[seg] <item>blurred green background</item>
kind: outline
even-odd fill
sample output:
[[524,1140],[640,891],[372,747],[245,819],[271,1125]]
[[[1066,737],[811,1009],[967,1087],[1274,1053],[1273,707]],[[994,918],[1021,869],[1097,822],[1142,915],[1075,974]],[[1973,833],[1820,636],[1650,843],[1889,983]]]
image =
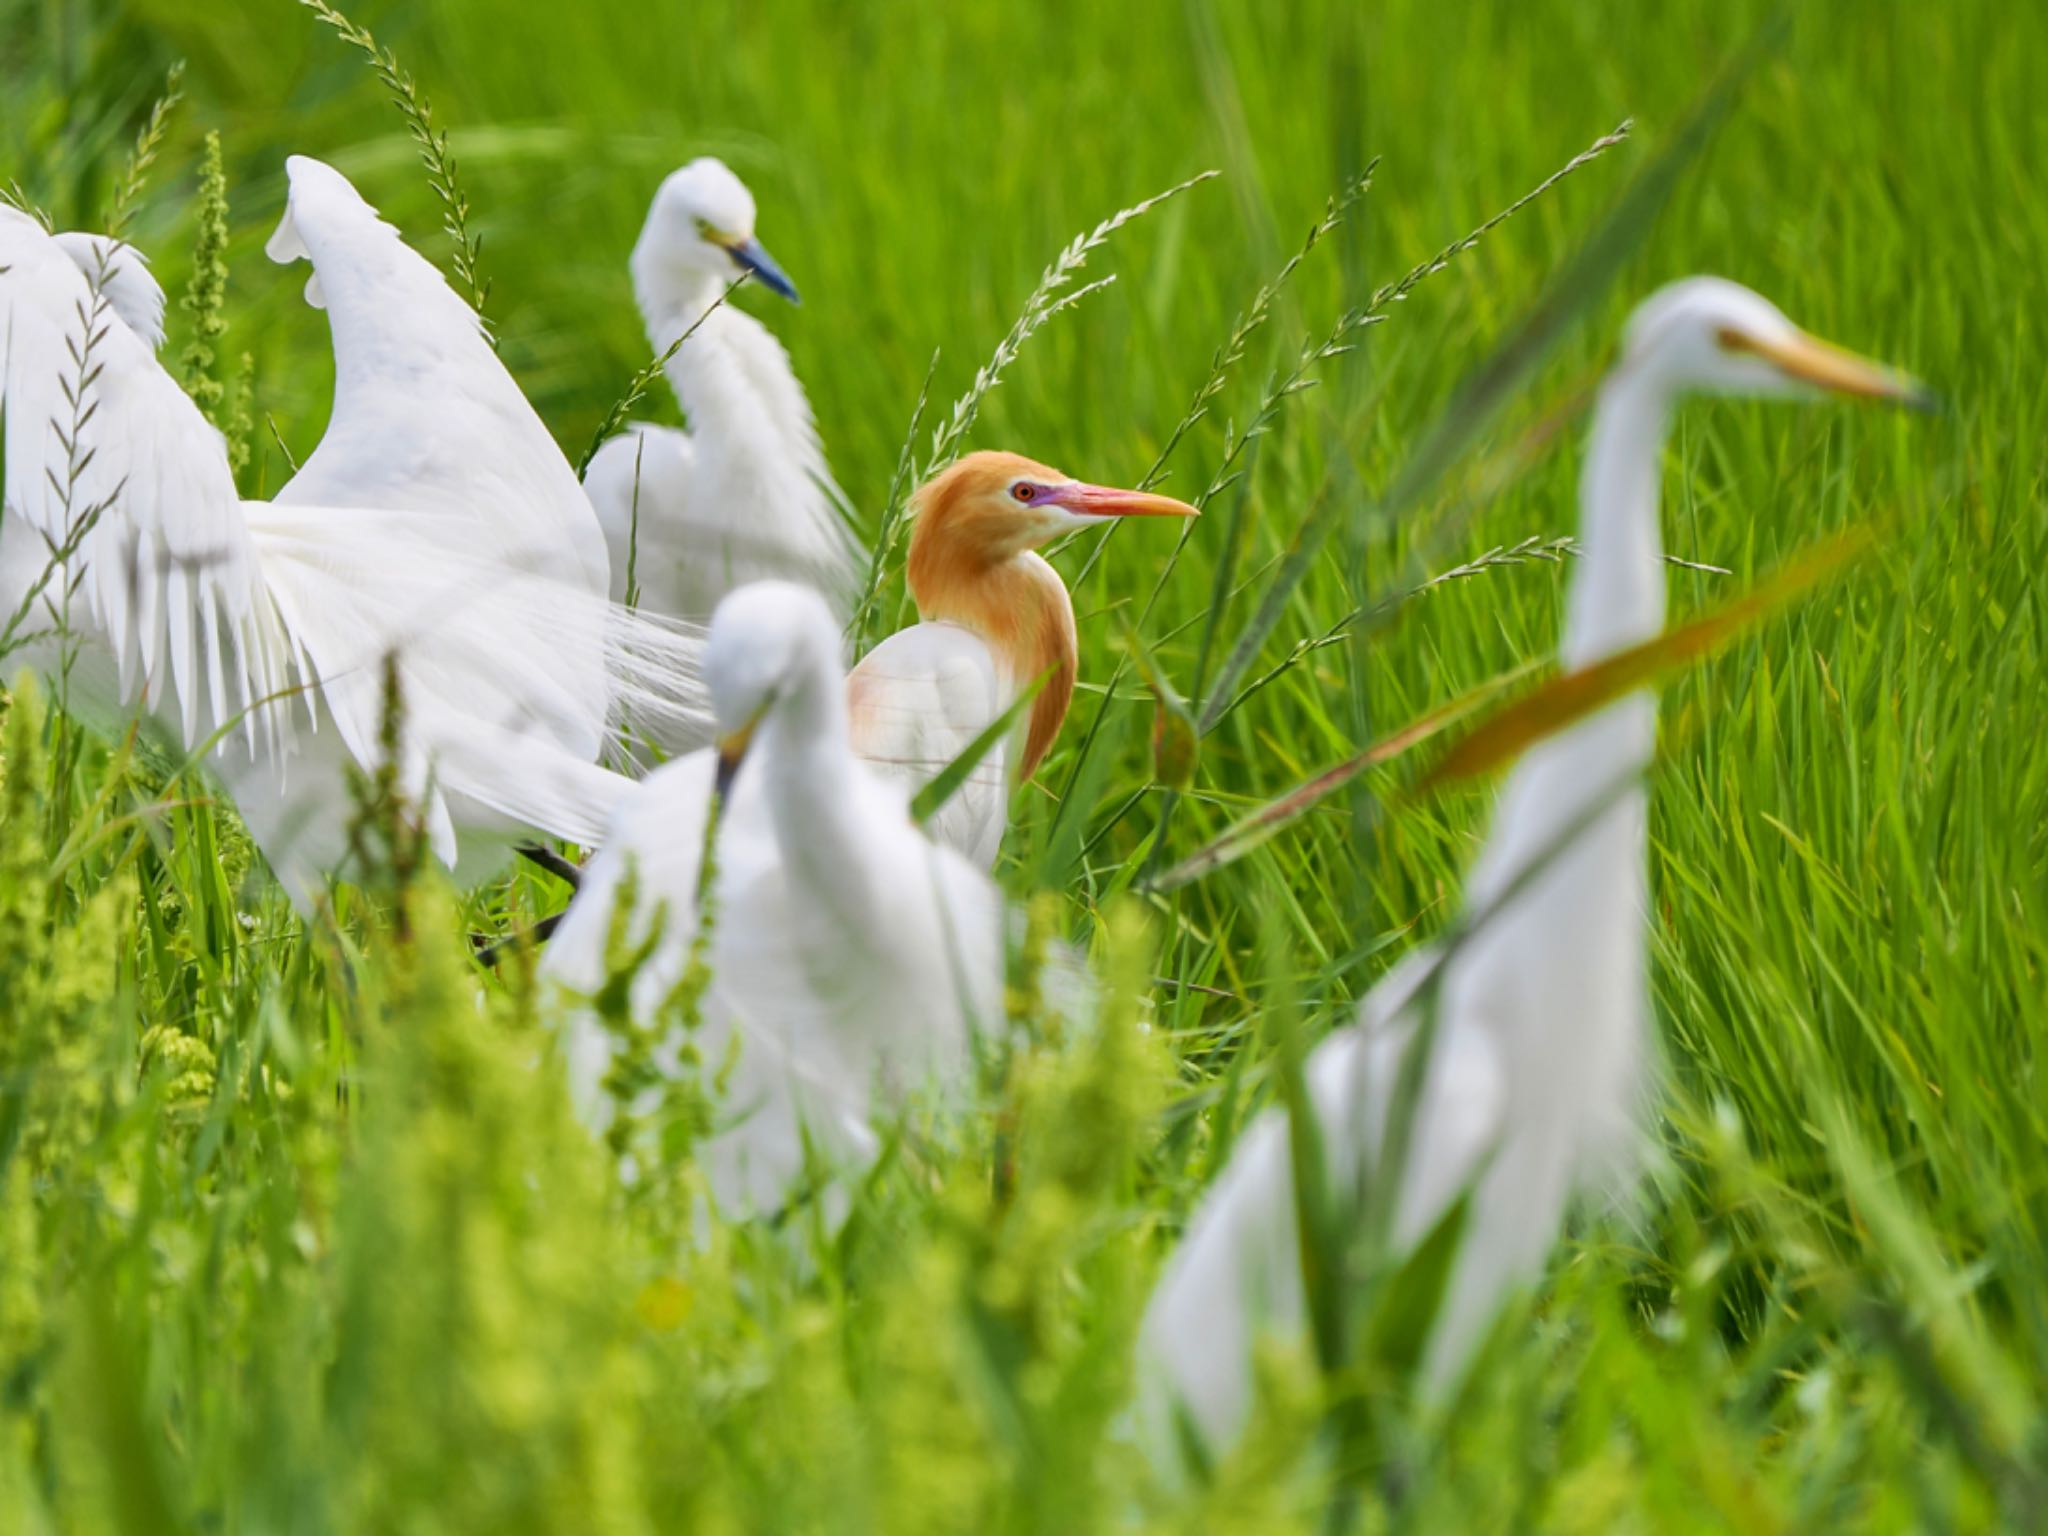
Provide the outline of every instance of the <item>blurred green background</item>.
[[[1003,329],[1043,264],[1079,228],[1200,168],[1228,176],[1130,238],[1120,290],[1038,343],[986,415],[985,439],[1033,444],[1056,462],[1114,460],[1169,427],[1230,319],[1346,177],[1384,156],[1377,192],[1292,302],[1311,321],[1462,232],[1625,116],[1638,120],[1637,155],[1654,144],[1763,13],[1761,6],[1199,4],[898,7],[374,4],[353,11],[401,56],[451,131],[485,243],[506,358],[565,438],[586,434],[644,352],[623,267],[650,193],[664,172],[699,152],[723,155],[757,191],[763,235],[801,281],[803,310],[769,309],[816,401],[835,464],[864,509],[879,500],[929,354],[944,350],[937,394],[949,399]],[[1896,330],[1855,338],[1871,346],[1909,340],[1934,314],[1937,263],[1995,306],[1994,272],[2022,267],[2040,228],[2015,174],[2039,122],[2022,97],[2039,25],[2022,7],[1795,6],[1794,36],[1686,188],[1608,318],[1649,282],[1694,269],[1718,270],[1794,302],[1805,284],[1828,296],[1801,316],[1824,330],[1862,312],[1895,315]],[[174,57],[189,60],[188,103],[160,180],[180,186],[195,128],[223,129],[242,243],[235,288],[288,422],[310,438],[319,404],[296,395],[323,327],[254,248],[281,205],[283,155],[301,151],[334,160],[402,228],[431,251],[438,217],[399,123],[354,55],[299,9],[273,0],[137,0],[109,7],[9,1],[1,144],[11,173],[63,219],[94,213],[111,163]],[[1612,163],[1548,201],[1430,288],[1366,350],[1358,369],[1388,381],[1384,437],[1393,443],[1530,295],[1550,261],[1627,169]],[[177,291],[180,198],[162,195],[137,229]],[[1955,293],[1939,317],[1950,332],[1972,312]]]
[[[1943,393],[1937,420],[1835,407],[1701,402],[1681,412],[1665,481],[1672,552],[1727,570],[1672,573],[1679,613],[1731,596],[1826,530],[1869,523],[1869,560],[1669,689],[1653,815],[1657,1025],[1672,1084],[1647,1212],[1569,1243],[1536,1310],[1508,1329],[1440,1443],[1395,1436],[1369,1519],[1386,1529],[1963,1529],[2022,1524],[2048,1483],[2048,7],[1810,0],[1767,54],[1618,281],[1483,446],[1500,451],[1579,396],[1630,306],[1665,279],[1704,270],[1758,287],[1809,329],[1911,369]],[[748,1248],[682,1266],[696,1298],[688,1323],[645,1325],[671,1282],[673,1232],[644,1213],[596,1224],[605,1194],[556,1104],[503,1065],[534,1049],[518,988],[496,1004],[513,1046],[467,1033],[363,1048],[376,1073],[414,1080],[359,1142],[322,1109],[353,1062],[355,1000],[271,895],[259,928],[282,958],[138,941],[99,1017],[105,1071],[134,1073],[134,1035],[179,996],[177,1019],[246,1075],[214,1093],[230,1163],[159,1149],[145,1089],[105,1090],[101,1166],[160,1169],[174,1240],[55,1177],[37,1186],[12,1272],[38,1323],[0,1285],[0,1422],[20,1441],[4,1468],[157,1467],[162,1485],[116,1483],[112,1529],[1068,1529],[1151,1518],[1192,1530],[1310,1525],[1327,1471],[1301,1361],[1276,1365],[1274,1427],[1205,1503],[1146,1492],[1115,1435],[1129,1329],[1145,1283],[1245,1108],[1268,1091],[1259,1019],[1297,998],[1312,1033],[1451,907],[1484,820],[1483,793],[1400,804],[1405,767],[1371,778],[1249,859],[1148,905],[1159,977],[1155,1041],[1170,1057],[1058,1061],[1023,1096],[1062,1131],[1054,1091],[1124,1073],[1097,1179],[1074,1179],[1020,1225],[986,1202],[998,1135],[879,1200],[867,1236],[840,1246],[821,1271]],[[740,299],[787,343],[835,469],[872,532],[934,351],[928,438],[1059,249],[1099,219],[1199,170],[1225,173],[1120,233],[1085,274],[1119,278],[1030,340],[970,438],[1119,481],[1139,475],[1181,418],[1238,315],[1322,213],[1327,198],[1379,156],[1373,189],[1301,267],[1165,484],[1184,496],[1204,486],[1264,389],[1348,308],[1540,181],[1625,117],[1634,135],[1464,254],[1312,374],[1199,525],[1143,627],[1177,685],[1197,693],[1216,568],[1233,538],[1246,589],[1217,613],[1216,645],[1236,635],[1309,518],[1350,529],[1424,428],[1506,333],[1768,8],[1703,1],[362,4],[350,14],[395,50],[451,132],[505,358],[573,456],[646,356],[624,265],[650,194],[673,166],[704,152],[725,158],[758,199],[760,233],[805,295]],[[256,358],[256,406],[302,456],[318,440],[329,376],[325,328],[259,248],[281,208],[283,156],[331,160],[423,250],[446,258],[438,211],[403,127],[360,58],[286,0],[0,0],[0,164],[62,226],[92,225],[173,59],[187,60],[184,102],[133,234],[175,297],[191,243],[197,136],[225,136],[235,235],[228,352]],[[1369,646],[1317,645],[1366,592],[1573,528],[1577,423],[1504,488],[1462,470],[1391,536],[1334,538],[1290,600],[1251,675],[1285,667],[1205,741],[1193,785],[1165,828],[1164,857],[1408,719],[1553,644],[1567,565],[1496,561],[1401,610]],[[1150,782],[1149,705],[1128,683],[1078,775],[1081,741],[1169,549],[1157,530],[1132,528],[1078,588],[1084,689],[1067,737],[1022,793],[1004,876],[1064,892],[1063,926],[1103,950],[1097,917],[1151,851],[1164,799]],[[153,900],[211,901],[185,852],[136,877]],[[392,986],[427,1019],[456,985],[399,957]],[[304,1078],[289,1111],[247,1082],[254,1063]],[[103,1314],[59,1295],[76,1275],[111,1275]],[[130,1374],[75,1397],[117,1339]],[[312,1056],[291,1056],[277,1018],[297,1019]]]

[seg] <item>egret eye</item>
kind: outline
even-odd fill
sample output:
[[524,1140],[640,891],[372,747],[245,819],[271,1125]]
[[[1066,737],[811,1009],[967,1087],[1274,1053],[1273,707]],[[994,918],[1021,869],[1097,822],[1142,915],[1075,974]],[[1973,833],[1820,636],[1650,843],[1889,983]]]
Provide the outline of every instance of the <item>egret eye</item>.
[[1033,484],[1027,481],[1019,481],[1012,485],[1011,492],[1014,499],[1019,502],[1030,502],[1037,496],[1037,489]]

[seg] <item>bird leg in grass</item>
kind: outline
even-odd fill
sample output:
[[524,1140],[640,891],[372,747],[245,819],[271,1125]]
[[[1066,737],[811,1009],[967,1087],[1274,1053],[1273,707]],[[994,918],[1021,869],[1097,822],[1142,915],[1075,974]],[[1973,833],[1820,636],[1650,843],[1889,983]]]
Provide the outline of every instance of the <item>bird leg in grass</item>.
[[472,940],[478,962],[486,966],[495,966],[507,951],[523,941],[537,948],[551,936],[566,915],[566,909],[541,919],[522,934],[516,933],[499,938],[481,934],[473,935]]
[[517,853],[567,883],[573,891],[580,888],[582,870],[580,866],[548,848],[537,844],[524,844],[517,847]]

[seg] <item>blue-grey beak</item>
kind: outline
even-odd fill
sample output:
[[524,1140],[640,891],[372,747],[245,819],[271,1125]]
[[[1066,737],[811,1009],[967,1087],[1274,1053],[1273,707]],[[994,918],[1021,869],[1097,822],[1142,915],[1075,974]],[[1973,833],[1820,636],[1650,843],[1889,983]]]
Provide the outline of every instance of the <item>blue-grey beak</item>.
[[796,288],[774,259],[758,240],[750,238],[725,247],[737,264],[751,273],[760,284],[793,303],[801,302]]

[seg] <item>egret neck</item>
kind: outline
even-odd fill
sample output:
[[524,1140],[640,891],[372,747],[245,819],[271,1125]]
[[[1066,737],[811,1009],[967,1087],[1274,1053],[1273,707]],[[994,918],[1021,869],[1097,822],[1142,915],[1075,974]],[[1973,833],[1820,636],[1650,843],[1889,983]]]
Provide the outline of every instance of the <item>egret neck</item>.
[[[1646,796],[1629,774],[1647,766],[1654,746],[1656,701],[1647,691],[1632,694],[1528,752],[1503,789],[1494,831],[1472,874],[1467,902],[1479,907],[1503,895],[1534,861],[1549,860],[1529,896],[1569,900],[1629,933],[1645,885],[1641,852]],[[1581,480],[1580,538],[1558,659],[1567,671],[1586,667],[1657,635],[1664,622],[1666,598],[1661,559],[1658,476],[1669,411],[1669,394],[1658,378],[1623,367],[1608,379],[1599,396]],[[1603,797],[1610,807],[1566,849],[1558,846]]]
[[[1528,881],[1482,933],[1468,960],[1472,986],[1511,989],[1519,978],[1576,1025],[1581,1055],[1569,1088],[1559,1083],[1550,1102],[1572,1111],[1532,1119],[1521,1134],[1526,1188],[1544,1191],[1527,1205],[1531,1213],[1553,1209],[1574,1177],[1584,1177],[1627,1146],[1640,1063],[1639,1020],[1646,1005],[1639,933],[1647,901],[1647,789],[1642,777],[1655,749],[1655,693],[1640,689],[1529,751],[1506,782],[1491,835],[1468,881],[1467,907],[1483,911]],[[1580,539],[1558,656],[1565,670],[1581,669],[1653,637],[1662,629],[1667,601],[1661,559],[1659,473],[1671,397],[1660,377],[1622,366],[1600,391],[1581,479]],[[1547,1016],[1528,1012],[1493,1040],[1511,1076],[1525,1084],[1552,1081],[1557,1069]],[[1533,1264],[1549,1238],[1549,1225],[1532,1219],[1512,1240]],[[1561,947],[1555,920],[1568,912],[1577,940]]]
[[665,369],[698,441],[715,447],[736,437],[749,449],[763,454],[775,451],[770,412],[723,345],[716,319],[706,320],[706,314],[720,299],[728,285],[714,272],[677,265],[651,246],[645,234],[635,248],[631,264],[635,292],[654,354],[662,357],[696,326],[695,334],[669,360]]
[[727,286],[715,273],[677,266],[648,250],[645,236],[635,248],[631,262],[633,285],[649,339],[658,355],[667,351],[716,302]]
[[1665,392],[1655,381],[1623,370],[1607,380],[1599,395],[1582,479],[1580,548],[1560,658],[1565,669],[1581,668],[1655,636],[1664,624],[1666,598],[1661,545],[1658,478],[1670,407]]
[[1078,644],[1071,598],[1054,568],[1033,550],[1013,548],[984,528],[954,517],[947,503],[935,500],[920,512],[908,552],[906,579],[922,620],[956,624],[981,638],[990,648],[1004,674],[1006,689],[1021,690],[1049,671],[1049,677],[1031,705],[1019,777],[1029,778],[1053,742],[1069,707],[1077,673]]
[[778,843],[795,882],[832,909],[834,917],[848,932],[866,932],[890,893],[870,887],[866,877],[874,867],[858,812],[863,803],[852,780],[860,768],[852,753],[844,681],[830,646],[803,657],[760,725],[764,782]]
[[731,281],[716,272],[677,264],[655,243],[652,224],[635,248],[631,265],[635,289],[654,356],[666,356],[687,333],[690,337],[666,362],[665,372],[687,419],[697,467],[693,482],[715,503],[703,513],[712,532],[693,556],[714,571],[731,560],[731,581],[784,569],[776,560],[758,569],[756,545],[775,534],[757,518],[758,509],[813,508],[824,531],[813,541],[830,550],[841,535],[817,480],[824,473],[814,445],[792,441],[788,428],[789,405],[758,371],[763,358],[750,356],[743,331],[757,332],[756,355],[764,345],[800,408],[803,400],[785,357],[755,322],[731,306],[712,313]]

